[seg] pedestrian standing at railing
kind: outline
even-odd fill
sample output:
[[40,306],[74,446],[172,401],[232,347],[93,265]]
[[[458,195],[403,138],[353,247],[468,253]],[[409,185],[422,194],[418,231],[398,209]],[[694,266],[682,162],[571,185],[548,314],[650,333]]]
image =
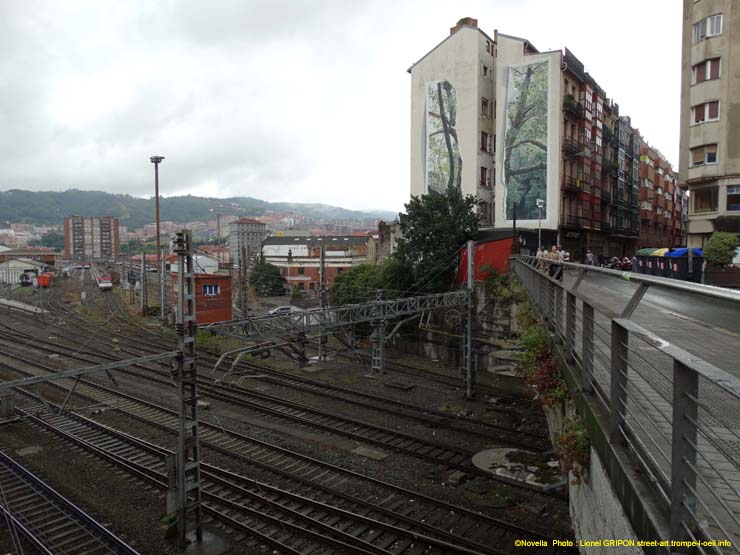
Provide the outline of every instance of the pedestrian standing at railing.
[[549,264],[549,273],[550,277],[557,279],[562,279],[562,267],[560,264],[561,257],[560,252],[557,245],[553,244],[548,256]]
[[586,255],[585,260],[585,264],[593,266],[594,264],[594,257],[593,253],[589,250],[588,249]]
[[547,257],[548,259],[547,251],[543,245],[540,245],[536,256],[537,260],[536,269],[544,272],[546,268],[547,264]]

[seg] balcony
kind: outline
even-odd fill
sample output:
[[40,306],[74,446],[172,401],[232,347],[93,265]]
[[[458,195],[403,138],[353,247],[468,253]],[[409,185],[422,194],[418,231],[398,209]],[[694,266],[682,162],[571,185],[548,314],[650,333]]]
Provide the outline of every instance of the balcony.
[[602,222],[601,220],[594,217],[594,218],[591,223],[591,228],[597,230],[601,230],[602,228]]
[[562,227],[566,228],[575,229],[581,229],[581,219],[577,216],[566,215],[562,217]]
[[581,148],[578,142],[574,139],[570,137],[563,137],[562,142],[562,149],[564,153],[568,155],[573,156],[580,152]]
[[593,188],[592,193],[595,197],[600,198],[602,197],[602,190],[600,186],[594,185]]
[[576,119],[580,119],[583,117],[584,113],[583,107],[581,103],[577,101],[570,95],[566,95],[563,100],[563,110],[565,114]]
[[566,176],[563,181],[563,190],[567,192],[573,192],[577,193],[581,190],[577,183],[576,179],[572,176]]

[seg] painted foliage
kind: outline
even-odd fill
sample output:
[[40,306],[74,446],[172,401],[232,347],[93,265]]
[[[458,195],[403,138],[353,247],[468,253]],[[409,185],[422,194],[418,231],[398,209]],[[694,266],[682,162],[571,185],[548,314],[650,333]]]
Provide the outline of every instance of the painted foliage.
[[517,203],[517,220],[534,220],[538,219],[537,198],[545,201],[542,218],[547,219],[547,148],[548,126],[548,60],[535,63],[509,66],[506,94],[503,183],[505,188],[505,211],[507,220],[513,220],[514,204]]
[[456,90],[448,80],[427,83],[426,104],[426,119],[425,123],[426,135],[426,180],[427,190],[433,190],[444,193],[450,187],[461,189],[462,160],[459,149],[457,131],[457,99]]

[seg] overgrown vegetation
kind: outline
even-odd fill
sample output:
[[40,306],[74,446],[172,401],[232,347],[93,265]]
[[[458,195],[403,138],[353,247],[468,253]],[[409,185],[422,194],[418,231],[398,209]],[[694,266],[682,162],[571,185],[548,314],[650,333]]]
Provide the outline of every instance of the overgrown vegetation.
[[563,473],[571,472],[574,478],[572,482],[575,485],[583,482],[587,482],[590,454],[590,441],[585,427],[580,419],[576,414],[565,419],[560,436],[557,449],[558,457],[561,462]]
[[303,294],[302,291],[298,285],[299,284],[294,284],[291,289],[290,296],[290,297],[292,301],[299,300],[303,298]]
[[523,330],[520,341],[525,350],[520,360],[519,370],[523,377],[525,384],[535,392],[535,398],[539,399],[544,406],[553,406],[563,401],[567,395],[567,387],[563,379],[557,359],[551,347],[549,334],[547,330],[542,324],[534,323]]
[[206,331],[198,330],[195,336],[195,340],[196,348],[205,350],[217,354],[222,354],[228,351],[233,350],[239,347],[239,342],[232,338],[222,336]]
[[709,266],[720,268],[731,263],[737,249],[740,245],[740,241],[737,234],[728,232],[718,232],[712,233],[703,250],[704,259]]
[[410,289],[412,285],[410,269],[398,260],[392,258],[379,265],[362,265],[354,267],[336,277],[331,292],[331,299],[333,304],[348,304],[364,302],[375,299],[377,290],[384,290],[387,297],[396,297]]

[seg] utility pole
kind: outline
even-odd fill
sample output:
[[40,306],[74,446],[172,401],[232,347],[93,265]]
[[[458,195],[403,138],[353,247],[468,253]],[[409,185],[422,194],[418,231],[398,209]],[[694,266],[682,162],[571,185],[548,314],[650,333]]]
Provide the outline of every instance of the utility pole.
[[472,344],[474,308],[473,304],[474,282],[474,264],[473,260],[474,256],[474,241],[468,239],[467,246],[467,314],[464,338],[463,353],[465,373],[465,380],[466,398],[470,399],[474,396],[473,389],[473,384],[474,378],[472,365],[473,361]]
[[222,258],[221,245],[221,214],[217,212],[217,249],[219,266],[223,262]]
[[[150,161],[155,165],[155,214],[156,230],[157,268],[160,269],[162,265],[160,237],[160,220],[159,199],[158,168],[159,164],[164,160],[164,156],[151,156]],[[161,317],[162,321],[164,318],[163,311],[164,299],[160,296]],[[162,294],[162,290],[160,287],[160,294]]]
[[[320,250],[319,286],[319,292],[320,308],[323,310],[325,306],[325,247],[322,243]],[[319,360],[326,360],[326,339],[324,332],[323,324],[321,324],[319,328]]]
[[544,206],[544,199],[536,199],[536,203],[538,211],[538,251],[542,244],[542,230],[541,226],[542,214],[542,209]]
[[141,257],[141,312],[143,316],[146,316],[148,311],[148,302],[147,279],[146,256],[142,250]]
[[178,257],[177,321],[176,328],[178,335],[178,354],[176,358],[176,372],[175,379],[179,392],[178,431],[178,439],[175,466],[176,490],[176,506],[178,547],[184,550],[188,541],[189,524],[188,517],[192,517],[195,530],[195,539],[199,544],[203,540],[198,426],[198,398],[197,375],[195,352],[195,291],[191,231],[183,230],[176,234],[174,250]]

